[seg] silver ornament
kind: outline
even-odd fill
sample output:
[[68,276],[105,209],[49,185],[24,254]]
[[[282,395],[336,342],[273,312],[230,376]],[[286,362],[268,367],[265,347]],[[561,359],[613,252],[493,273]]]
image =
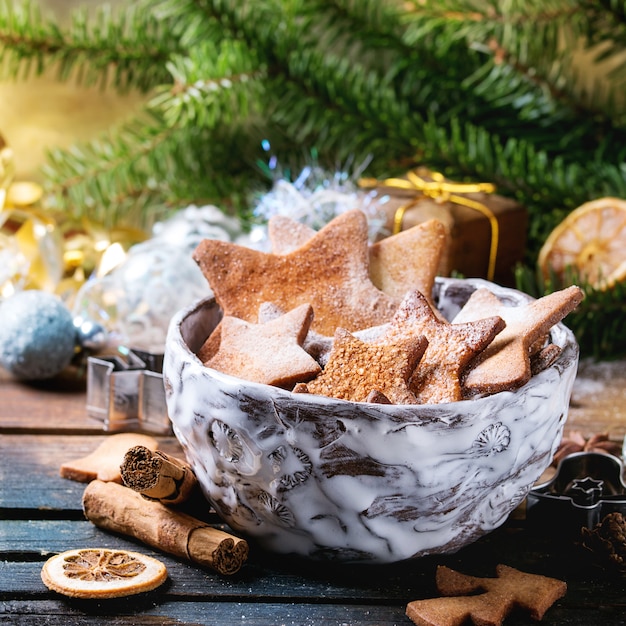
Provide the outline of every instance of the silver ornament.
[[70,312],[58,297],[48,292],[36,290],[27,290],[18,293],[3,301],[0,307],[0,364],[20,380],[40,380],[50,378],[56,375],[69,365],[75,353],[76,341],[76,332]]

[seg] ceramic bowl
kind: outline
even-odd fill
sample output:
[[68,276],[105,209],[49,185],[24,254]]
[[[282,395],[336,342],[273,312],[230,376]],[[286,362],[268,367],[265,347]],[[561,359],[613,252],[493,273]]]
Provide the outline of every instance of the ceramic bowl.
[[[212,298],[179,312],[171,321],[165,350],[164,375],[168,410],[175,432],[207,498],[230,527],[274,552],[347,562],[388,563],[431,554],[454,552],[502,524],[520,503],[549,464],[561,438],[578,362],[578,347],[570,330],[560,323],[551,330],[551,341],[563,348],[559,359],[516,391],[452,403],[425,405],[392,405],[357,403],[308,394],[299,394],[229,376],[204,366],[194,354],[221,318],[221,312]],[[450,320],[476,288],[486,286],[512,306],[528,301],[528,295],[481,280],[438,279],[435,285],[435,303]]]

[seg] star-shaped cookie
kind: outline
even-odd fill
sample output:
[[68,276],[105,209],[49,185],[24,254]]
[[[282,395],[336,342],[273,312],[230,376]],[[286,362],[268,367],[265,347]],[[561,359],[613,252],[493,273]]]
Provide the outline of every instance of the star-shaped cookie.
[[417,400],[408,387],[409,380],[428,344],[424,337],[412,337],[402,338],[395,344],[372,343],[363,342],[344,329],[338,328],[335,334],[333,345],[327,365],[321,374],[305,386],[307,392],[346,400],[360,402],[370,401],[381,394],[393,404],[414,404]]
[[432,308],[433,304],[431,297],[435,279],[443,252],[447,244],[447,231],[443,223],[434,218],[399,233],[385,238],[371,245],[370,252],[370,276],[374,284],[384,292],[400,300],[410,291],[418,290],[426,297]]
[[461,324],[451,324],[438,318],[423,295],[417,291],[408,293],[379,341],[387,343],[397,341],[403,338],[424,335],[428,341],[428,346],[412,378],[410,387],[419,403],[437,403],[458,401],[462,399],[462,391],[460,377],[467,364],[481,351],[485,348],[504,327],[503,319],[496,316]]
[[221,338],[217,352],[204,364],[209,367],[246,380],[290,389],[295,383],[310,380],[321,371],[320,365],[301,347],[313,318],[313,311],[310,305],[304,304],[283,315],[261,324],[256,324],[231,316],[225,316],[220,323]]
[[496,392],[514,389],[526,383],[532,375],[531,362],[531,349],[542,337],[546,336],[552,326],[559,322],[583,300],[583,291],[578,286],[571,286],[520,306],[507,306],[486,287],[476,290],[453,320],[454,324],[476,320],[487,315],[497,315],[506,321],[506,327],[493,342],[470,366],[463,379],[463,386],[471,394]]
[[395,300],[375,287],[369,278],[368,239],[367,219],[362,211],[354,210],[343,213],[329,223],[303,245],[285,255],[266,253],[225,241],[206,239],[199,244],[193,255],[207,279],[224,314],[248,321],[255,321],[260,304],[271,301],[287,311],[305,303],[311,304],[315,314],[312,329],[331,337],[339,326],[351,331],[380,324],[391,318],[398,304]]
[[[371,244],[369,248],[369,275],[375,286],[398,301],[402,300],[408,291],[417,290],[425,295],[430,305],[434,308],[431,296],[440,261],[448,240],[447,230],[443,223],[435,219],[430,219],[411,228]],[[274,254],[288,254],[303,245],[315,235],[315,230],[286,216],[276,215],[271,217],[268,223],[268,234]]]
[[288,254],[303,245],[315,235],[316,231],[312,228],[287,216],[278,214],[271,217],[268,221],[268,236],[271,246],[271,251],[275,254]]

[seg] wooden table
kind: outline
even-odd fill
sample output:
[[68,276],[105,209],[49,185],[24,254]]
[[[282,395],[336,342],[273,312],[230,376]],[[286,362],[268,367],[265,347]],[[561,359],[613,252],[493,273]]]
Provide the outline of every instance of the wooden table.
[[[584,552],[573,544],[527,527],[519,509],[503,527],[456,554],[421,559],[391,566],[353,566],[311,563],[268,554],[252,545],[250,559],[238,573],[229,578],[155,551],[132,540],[100,530],[82,517],[81,498],[85,485],[59,477],[60,463],[87,455],[107,436],[99,422],[86,416],[84,386],[69,379],[34,385],[17,384],[5,373],[0,375],[0,624],[121,624],[308,625],[411,625],[404,612],[408,601],[438,596],[433,581],[438,563],[477,576],[494,576],[497,563],[504,563],[522,570],[560,578],[568,583],[568,593],[549,610],[542,623],[554,625],[626,625],[626,579],[590,563]],[[39,576],[44,561],[54,553],[81,547],[117,547],[138,550],[161,559],[169,569],[169,579],[160,590],[124,599],[103,601],[71,600],[47,590]],[[626,361],[611,364],[583,365],[572,401],[569,428],[580,428],[585,434],[606,431],[617,441],[626,435]],[[535,624],[525,612],[517,611],[505,619],[505,625]],[[172,454],[181,454],[176,440],[170,437],[159,438],[161,449]]]

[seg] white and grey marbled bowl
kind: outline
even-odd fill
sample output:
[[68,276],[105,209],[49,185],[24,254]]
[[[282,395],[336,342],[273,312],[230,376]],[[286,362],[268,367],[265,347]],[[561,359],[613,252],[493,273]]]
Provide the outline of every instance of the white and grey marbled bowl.
[[[195,354],[222,316],[214,300],[208,299],[178,313],[171,323],[165,351],[164,373],[168,411],[177,435],[209,501],[232,528],[254,539],[271,551],[346,562],[387,563],[430,554],[453,552],[499,526],[523,499],[549,464],[561,437],[578,362],[578,348],[572,333],[561,323],[553,328],[550,339],[563,349],[558,360],[519,390],[461,402],[432,405],[390,405],[355,403],[308,394],[297,394],[229,376],[203,366]],[[450,320],[475,288],[486,286],[513,305],[529,300],[524,294],[480,280],[437,279],[435,302]]]

